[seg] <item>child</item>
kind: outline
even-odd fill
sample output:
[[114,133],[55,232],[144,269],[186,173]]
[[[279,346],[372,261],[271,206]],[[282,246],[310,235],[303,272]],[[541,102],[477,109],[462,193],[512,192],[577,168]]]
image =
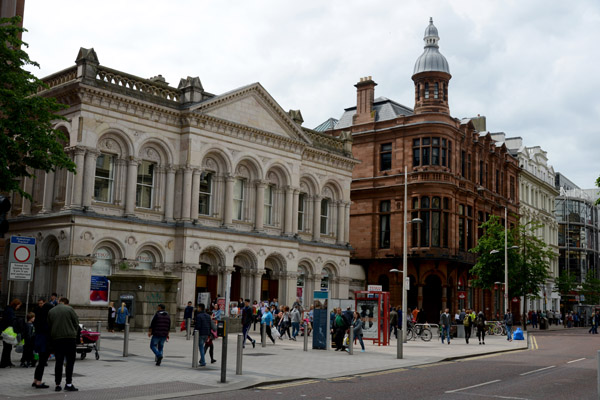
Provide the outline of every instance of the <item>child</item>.
[[34,346],[34,342],[35,332],[33,323],[35,319],[35,315],[32,311],[27,314],[27,322],[23,333],[24,345],[22,357],[20,366],[24,368],[35,367],[34,352],[33,350]]

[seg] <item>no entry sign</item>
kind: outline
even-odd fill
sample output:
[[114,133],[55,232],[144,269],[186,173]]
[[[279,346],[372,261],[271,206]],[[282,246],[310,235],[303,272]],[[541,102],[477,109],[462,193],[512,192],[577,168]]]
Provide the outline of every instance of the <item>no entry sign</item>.
[[33,280],[33,274],[35,259],[35,249],[36,239],[29,237],[11,236],[11,240],[9,258],[9,270],[8,279],[16,281],[29,281]]

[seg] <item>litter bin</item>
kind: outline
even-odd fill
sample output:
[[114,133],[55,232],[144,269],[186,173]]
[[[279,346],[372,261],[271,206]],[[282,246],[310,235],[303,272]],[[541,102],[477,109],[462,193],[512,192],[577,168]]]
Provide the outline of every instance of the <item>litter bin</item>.
[[544,330],[548,329],[548,319],[546,318],[541,318],[539,324],[540,330]]

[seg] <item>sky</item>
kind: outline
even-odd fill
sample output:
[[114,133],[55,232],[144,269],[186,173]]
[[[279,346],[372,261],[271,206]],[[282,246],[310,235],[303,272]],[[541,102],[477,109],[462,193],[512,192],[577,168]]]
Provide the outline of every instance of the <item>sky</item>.
[[301,109],[305,126],[312,129],[330,117],[339,118],[345,109],[356,104],[356,84],[361,77],[372,76],[377,85],[375,97],[383,96],[410,107],[414,107],[414,87],[411,78],[415,61],[423,51],[423,35],[431,16],[439,32],[441,53],[447,58],[452,76],[448,90],[452,117],[465,118],[481,115],[486,116],[488,130],[522,138],[526,147],[538,146],[547,151],[550,165],[582,188],[592,188],[600,173],[600,83],[597,72],[600,61],[600,3],[596,0],[557,1],[553,0],[500,1],[422,0],[329,0],[286,1],[282,0],[184,0],[156,1],[26,0],[24,25],[28,32],[23,36],[29,56],[41,66],[32,70],[36,76],[43,77],[73,65],[80,47],[95,49],[101,65],[146,78],[161,74],[174,87],[186,76],[198,76],[207,92],[219,94],[259,81],[284,110]]

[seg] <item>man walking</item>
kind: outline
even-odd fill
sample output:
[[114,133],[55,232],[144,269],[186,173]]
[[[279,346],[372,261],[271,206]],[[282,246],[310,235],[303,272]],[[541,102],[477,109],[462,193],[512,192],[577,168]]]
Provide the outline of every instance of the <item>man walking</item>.
[[468,309],[467,311],[464,315],[463,320],[462,322],[464,327],[466,344],[469,344],[469,339],[470,339],[473,322],[473,321],[470,314]]
[[198,306],[198,312],[195,318],[195,329],[196,333],[199,337],[199,347],[201,359],[200,360],[200,366],[206,366],[205,357],[205,343],[210,333],[211,325],[211,320],[209,316],[205,311],[205,305],[201,303]]
[[513,316],[509,308],[507,311],[504,317],[504,321],[506,326],[507,335],[507,339],[508,341],[512,341],[512,332],[513,320]]
[[256,341],[251,338],[248,333],[252,324],[253,320],[253,309],[250,305],[250,300],[245,298],[245,304],[242,310],[242,316],[243,334],[244,338],[243,343],[243,349],[245,346],[246,340],[249,340],[254,348],[255,348]]
[[184,311],[184,318],[186,331],[186,333],[188,328],[189,330],[188,324],[189,323],[193,317],[194,308],[191,301],[188,301],[187,305]]
[[72,383],[72,379],[76,352],[76,339],[78,335],[79,325],[78,317],[72,307],[69,306],[69,299],[65,297],[61,297],[57,305],[48,311],[48,321],[55,357],[55,391],[62,391],[61,385],[63,365],[66,359],[66,365],[65,369],[66,379],[65,391],[79,391]]
[[290,314],[290,319],[292,327],[292,340],[296,341],[296,337],[299,333],[300,329],[301,316],[300,309],[299,311],[300,305],[296,304],[293,308]]
[[448,345],[450,344],[450,324],[451,322],[448,308],[447,307],[442,315],[441,314],[440,320],[440,324],[442,327],[442,337],[441,335],[442,345],[444,342],[444,337],[448,338],[447,339]]
[[156,366],[160,366],[163,358],[163,349],[165,341],[169,340],[169,335],[171,324],[171,319],[169,315],[165,310],[165,304],[159,304],[156,312],[152,320],[149,328],[148,337],[151,337],[150,347],[155,355]]
[[394,333],[394,337],[398,338],[397,337],[398,321],[398,313],[396,310],[396,308],[392,307],[391,311],[389,314],[389,336],[391,337],[392,330]]

